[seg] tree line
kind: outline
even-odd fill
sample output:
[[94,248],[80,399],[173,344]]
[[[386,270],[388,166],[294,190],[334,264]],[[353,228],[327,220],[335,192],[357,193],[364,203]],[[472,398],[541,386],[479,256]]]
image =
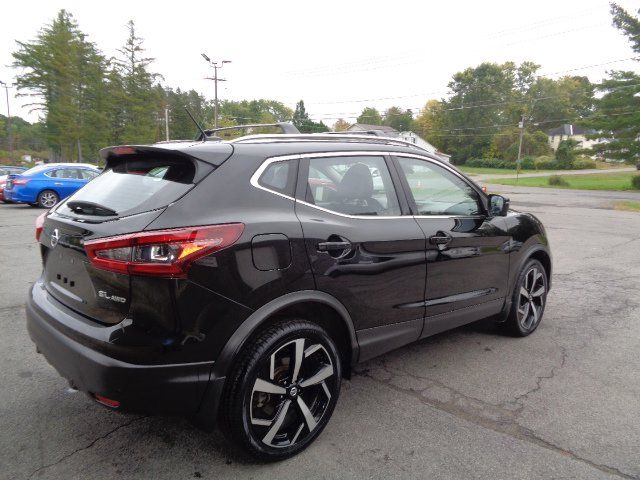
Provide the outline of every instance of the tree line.
[[[138,37],[133,20],[127,24],[128,35],[114,57],[107,58],[79,27],[70,12],[61,10],[53,21],[41,29],[33,41],[21,42],[13,54],[19,94],[30,97],[29,107],[41,112],[41,121],[31,124],[17,117],[12,117],[13,146],[18,149],[40,152],[50,150],[52,159],[74,160],[95,159],[98,150],[107,145],[149,143],[166,139],[164,115],[168,111],[171,139],[193,138],[196,128],[186,112],[185,107],[205,126],[213,124],[214,104],[195,90],[185,91],[165,85],[162,76],[152,70],[153,58],[146,55],[142,39]],[[554,79],[539,75],[540,66],[532,62],[484,63],[454,74],[448,85],[450,94],[445,98],[428,100],[418,112],[394,106],[383,112],[367,106],[356,119],[338,119],[333,126],[335,131],[346,130],[351,124],[348,120],[371,125],[387,125],[399,131],[412,130],[460,163],[473,158],[497,158],[512,160],[517,157],[520,131],[519,123],[524,122],[523,155],[545,155],[550,153],[546,131],[563,124],[574,123],[597,130],[597,137],[608,140],[594,148],[609,158],[635,159],[640,153],[640,100],[635,96],[640,90],[640,78],[635,72],[613,71],[602,83],[594,84],[585,76],[569,75]],[[276,100],[220,101],[219,108],[219,126],[291,121],[303,132],[322,132],[330,129],[323,122],[312,120],[301,100],[293,109]],[[640,21],[616,4],[611,4],[612,24],[629,38],[634,51],[640,53]],[[0,150],[8,145],[6,117],[0,115]]]

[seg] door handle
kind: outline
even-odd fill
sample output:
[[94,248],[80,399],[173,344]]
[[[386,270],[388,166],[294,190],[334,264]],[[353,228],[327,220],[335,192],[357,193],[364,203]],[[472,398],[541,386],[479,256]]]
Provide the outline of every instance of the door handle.
[[320,252],[326,252],[331,257],[335,259],[340,259],[345,257],[350,254],[352,250],[352,246],[351,242],[344,238],[340,236],[336,235],[331,235],[325,242],[321,242],[317,244],[317,250]]
[[63,185],[63,183],[61,182],[54,182],[54,185],[59,186]]
[[439,231],[436,235],[431,236],[429,239],[431,244],[436,245],[440,249],[444,249],[452,240],[452,236],[444,232]]
[[317,247],[318,251],[323,252],[332,252],[345,250],[351,247],[351,243],[347,241],[329,241],[325,242],[318,243]]

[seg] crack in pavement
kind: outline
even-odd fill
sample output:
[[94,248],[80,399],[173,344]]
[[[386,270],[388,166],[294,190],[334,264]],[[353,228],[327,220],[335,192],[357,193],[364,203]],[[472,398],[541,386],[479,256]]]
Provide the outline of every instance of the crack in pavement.
[[[532,430],[519,424],[516,419],[521,408],[516,411],[511,411],[499,406],[490,404],[466,395],[438,382],[405,371],[393,372],[383,363],[382,370],[389,374],[389,378],[384,379],[378,378],[370,373],[370,369],[354,370],[353,375],[368,378],[395,391],[412,397],[424,404],[479,426],[546,449],[561,454],[605,473],[627,479],[639,480],[640,478],[624,472],[612,466],[597,463],[581,456],[571,451],[542,438]],[[407,388],[397,385],[393,379],[400,374],[426,381],[428,385],[421,389]],[[552,369],[553,374],[539,377],[536,387],[524,395],[529,395],[540,388],[544,379],[552,378],[564,364],[566,360],[566,352],[562,346],[563,352],[560,364]],[[428,393],[434,386],[448,390],[438,394]],[[519,400],[524,397],[520,395]]]
[[76,449],[70,453],[65,455],[53,463],[41,466],[29,474],[27,479],[31,479],[35,475],[41,473],[42,471],[59,464],[78,453],[90,449],[98,442],[106,438],[121,429],[127,427],[140,420],[148,418],[148,416],[140,416],[117,426],[111,430],[93,440],[87,445]]

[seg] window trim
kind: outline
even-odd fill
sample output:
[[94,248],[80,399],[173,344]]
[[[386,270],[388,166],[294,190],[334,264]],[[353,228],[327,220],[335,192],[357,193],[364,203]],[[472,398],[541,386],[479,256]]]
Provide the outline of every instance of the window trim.
[[[366,150],[342,151],[332,152],[317,152],[297,154],[279,155],[266,158],[258,167],[250,179],[250,184],[256,188],[309,207],[345,218],[364,220],[382,220],[408,218],[430,218],[435,219],[458,218],[486,218],[485,214],[471,216],[467,215],[414,215],[408,200],[414,196],[405,184],[405,179],[398,170],[399,166],[396,157],[407,157],[427,161],[443,168],[454,174],[476,191],[479,195],[482,206],[486,210],[486,196],[478,186],[454,169],[440,161],[423,155],[393,151]],[[404,211],[403,206],[407,201],[407,214],[396,216],[383,216],[351,215],[333,211],[307,202],[303,199],[306,192],[300,192],[301,176],[300,160],[312,158],[335,157],[341,156],[383,156],[389,170],[401,210]],[[258,181],[266,168],[272,163],[287,160],[298,160],[297,171],[298,176],[295,197],[280,193],[260,185]],[[401,183],[396,186],[396,179]],[[389,161],[393,167],[390,169]],[[403,196],[399,195],[402,190]]]

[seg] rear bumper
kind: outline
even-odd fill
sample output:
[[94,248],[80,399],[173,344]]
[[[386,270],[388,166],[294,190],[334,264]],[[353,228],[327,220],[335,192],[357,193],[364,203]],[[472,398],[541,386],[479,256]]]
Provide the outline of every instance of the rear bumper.
[[[120,410],[147,413],[193,414],[198,411],[210,380],[213,362],[207,362],[167,365],[141,365],[124,362],[106,355],[100,352],[100,340],[87,335],[86,321],[60,304],[45,291],[41,282],[37,282],[29,292],[26,310],[28,332],[38,350],[56,370],[76,388],[90,394],[98,394],[120,402]],[[217,405],[217,398],[211,399]],[[209,388],[208,399],[212,392]]]
[[25,203],[33,203],[36,201],[33,196],[25,192],[21,192],[20,189],[14,189],[10,191],[5,190],[3,195],[5,200],[14,202]]

